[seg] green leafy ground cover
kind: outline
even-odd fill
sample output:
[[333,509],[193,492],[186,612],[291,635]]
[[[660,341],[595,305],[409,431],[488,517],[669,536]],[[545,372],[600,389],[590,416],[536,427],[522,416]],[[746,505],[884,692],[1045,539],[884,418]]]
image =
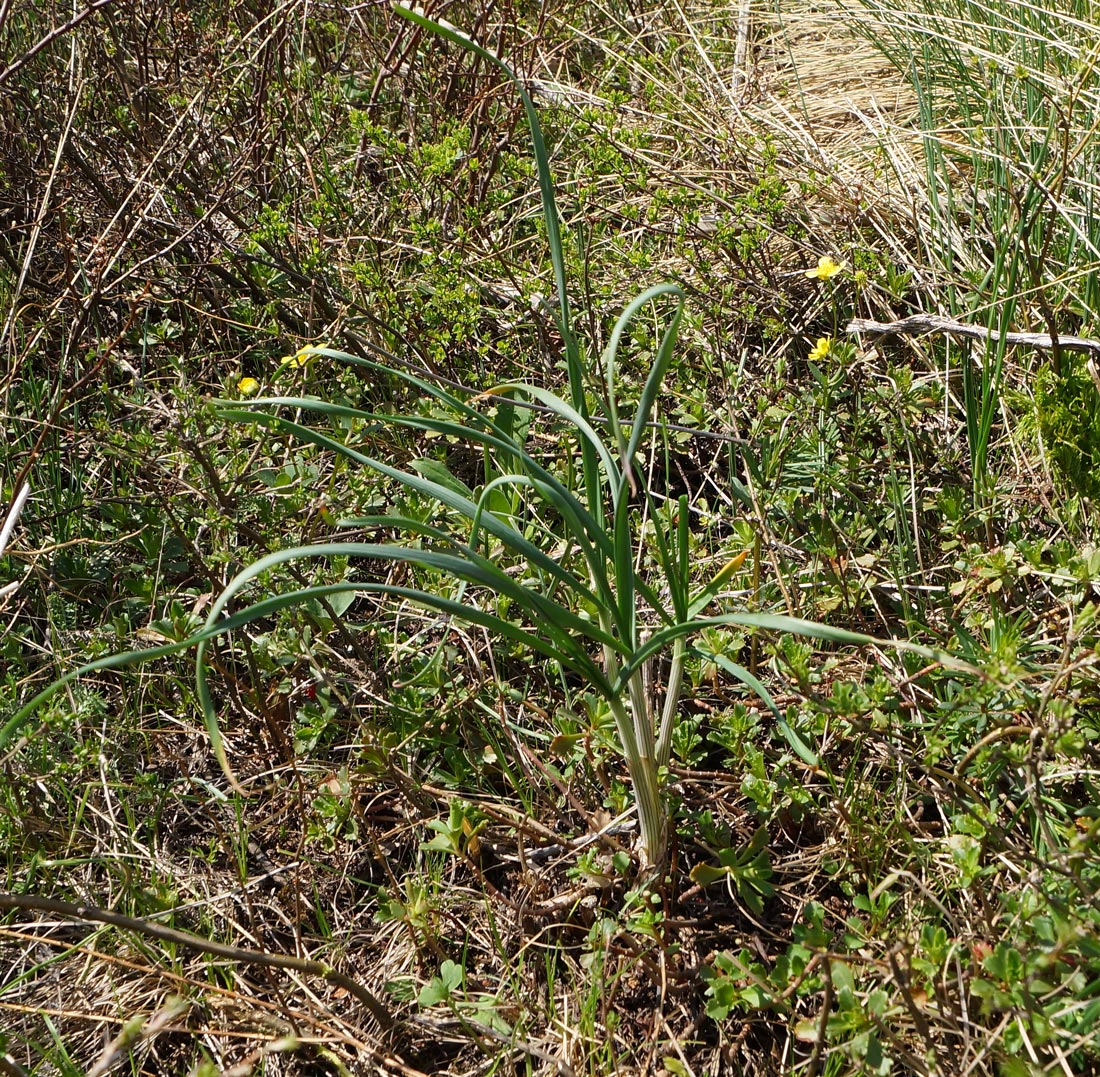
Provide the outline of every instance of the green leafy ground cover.
[[[44,5],[0,8],[0,282],[3,503],[32,490],[0,562],[2,612],[0,1066],[9,1073],[1034,1074],[1091,1072],[1100,1056],[1095,493],[1100,414],[1093,352],[1058,346],[1058,336],[1097,336],[1096,21],[1088,5],[803,5],[455,4],[436,10],[518,74],[544,132],[560,218],[546,216],[523,101],[494,62],[382,6],[132,2],[81,14]],[[852,317],[887,323],[924,312],[990,330],[991,338],[846,334]],[[261,568],[227,604],[235,630],[208,640],[198,685],[193,640],[238,574]],[[88,673],[24,716],[26,702],[78,666],[139,649],[157,656]],[[614,679],[702,599],[710,622]],[[651,774],[623,741],[648,723],[655,739]],[[647,773],[665,830],[637,831]],[[609,351],[620,314],[647,287],[669,284],[641,305]],[[1003,332],[1047,333],[1050,347],[1007,345]]]

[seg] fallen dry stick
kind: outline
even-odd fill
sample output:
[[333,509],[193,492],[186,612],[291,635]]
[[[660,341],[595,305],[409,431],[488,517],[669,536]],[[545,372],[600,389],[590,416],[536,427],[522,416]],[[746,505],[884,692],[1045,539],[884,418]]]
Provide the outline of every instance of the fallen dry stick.
[[145,920],[134,918],[96,907],[32,895],[0,893],[0,910],[22,909],[53,913],[74,921],[89,921],[109,924],[157,939],[240,963],[287,969],[319,977],[345,990],[357,999],[387,1033],[392,1032],[397,1023],[381,1001],[358,982],[323,963],[291,956],[245,949],[220,943],[180,930]]
[[937,315],[917,314],[898,321],[885,323],[864,319],[853,319],[846,328],[847,333],[870,333],[886,335],[917,335],[935,333],[947,333],[977,340],[1004,341],[1011,345],[1021,345],[1047,350],[1062,349],[1089,353],[1087,368],[1096,387],[1100,392],[1100,376],[1095,359],[1100,355],[1100,340],[1073,336],[1059,336],[1055,339],[1049,334],[1014,332],[999,333],[993,330],[956,321]]

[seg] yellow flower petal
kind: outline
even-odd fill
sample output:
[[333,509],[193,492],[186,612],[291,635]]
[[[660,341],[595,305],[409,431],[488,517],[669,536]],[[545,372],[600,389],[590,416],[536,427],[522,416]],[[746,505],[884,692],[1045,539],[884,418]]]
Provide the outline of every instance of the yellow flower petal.
[[815,278],[825,282],[844,270],[844,263],[837,263],[829,255],[824,255],[819,258],[818,265],[811,269],[805,271],[805,275],[810,278]]
[[818,361],[825,358],[831,353],[833,344],[831,337],[824,337],[818,339],[815,346],[810,352],[808,357],[810,361]]
[[315,352],[317,348],[327,348],[331,346],[328,342],[324,342],[314,345],[307,345],[302,347],[293,355],[287,355],[282,357],[280,361],[280,365],[285,366],[291,366],[295,368],[304,368],[316,357]]
[[260,389],[260,384],[258,380],[252,377],[246,376],[239,379],[236,387],[242,396],[254,396]]
[[280,366],[290,366],[296,368],[301,368],[306,366],[313,356],[304,349],[300,349],[296,354],[283,356],[280,361]]

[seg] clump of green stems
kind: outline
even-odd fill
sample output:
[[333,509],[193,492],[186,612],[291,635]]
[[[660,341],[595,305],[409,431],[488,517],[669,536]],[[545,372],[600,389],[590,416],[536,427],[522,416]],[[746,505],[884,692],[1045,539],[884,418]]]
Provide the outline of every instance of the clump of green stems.
[[[545,143],[532,101],[506,64],[453,28],[398,6],[403,17],[481,56],[511,78],[525,106],[538,173],[568,369],[569,401],[532,383],[506,382],[470,400],[433,384],[392,363],[382,364],[322,347],[312,352],[394,376],[437,402],[434,415],[385,415],[309,397],[280,396],[219,404],[222,417],[288,433],[370,469],[442,507],[464,522],[461,533],[405,515],[384,515],[340,521],[343,526],[379,528],[413,537],[414,545],[341,541],[279,550],[239,572],[213,604],[203,629],[183,642],[102,659],[74,671],[21,708],[0,731],[0,750],[41,701],[81,673],[147,660],[196,645],[197,688],[213,748],[226,775],[233,781],[205,674],[205,652],[213,638],[292,605],[352,592],[387,596],[484,629],[498,641],[531,649],[583,681],[609,705],[637,805],[640,836],[637,853],[643,873],[659,872],[666,860],[669,821],[661,774],[668,767],[687,657],[699,651],[691,640],[708,626],[731,625],[802,634],[835,642],[870,643],[874,638],[783,615],[741,612],[704,616],[743,559],[735,556],[703,586],[693,582],[688,500],[660,501],[636,465],[664,376],[673,358],[684,298],[677,286],[663,283],[641,293],[620,315],[602,355],[603,416],[593,417],[588,406],[581,349],[572,326],[558,218]],[[405,471],[365,454],[344,441],[265,409],[292,409],[372,431],[387,425],[479,446],[485,462],[485,482],[475,495],[448,475]],[[231,600],[251,583],[285,561],[346,558],[419,566],[427,576],[451,585],[430,591],[414,585],[348,580],[267,597],[230,616],[223,616]],[[662,301],[673,306],[633,416],[620,415],[616,373],[620,344],[638,313]],[[527,450],[527,435],[535,412],[569,431],[577,451],[556,470]],[[782,716],[761,681],[723,655],[707,654],[708,659],[748,686],[767,704],[794,752],[812,766],[817,758]],[[645,667],[663,653],[671,656],[667,683],[658,709]],[[931,657],[932,653],[911,643],[890,643]],[[643,539],[647,520],[652,544]]]

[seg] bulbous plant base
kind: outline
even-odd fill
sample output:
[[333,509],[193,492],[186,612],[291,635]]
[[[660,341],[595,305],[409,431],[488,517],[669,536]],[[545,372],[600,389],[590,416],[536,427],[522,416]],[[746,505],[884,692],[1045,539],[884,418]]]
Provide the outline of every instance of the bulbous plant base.
[[635,760],[628,760],[628,767],[633,782],[639,818],[639,840],[637,846],[640,879],[659,876],[667,863],[668,849],[668,811],[660,786],[657,768],[652,758],[645,756]]

